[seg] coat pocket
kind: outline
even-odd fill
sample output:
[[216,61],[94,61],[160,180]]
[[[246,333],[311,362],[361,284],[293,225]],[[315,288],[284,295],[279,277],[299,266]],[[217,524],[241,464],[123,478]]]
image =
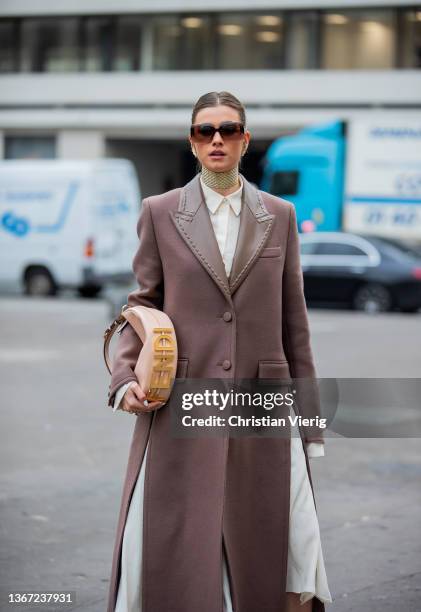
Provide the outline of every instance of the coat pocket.
[[259,256],[260,257],[279,257],[281,254],[281,247],[279,246],[271,246],[273,247],[269,247],[263,248]]
[[187,376],[189,359],[187,358],[179,358],[177,360],[176,379],[184,380]]
[[261,379],[265,384],[272,379],[274,384],[282,382],[287,384],[292,382],[288,360],[259,360],[258,365],[258,379]]

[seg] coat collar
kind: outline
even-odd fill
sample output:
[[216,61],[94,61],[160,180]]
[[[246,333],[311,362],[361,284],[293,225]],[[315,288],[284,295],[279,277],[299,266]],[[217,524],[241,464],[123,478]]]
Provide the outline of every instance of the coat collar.
[[232,296],[247,276],[253,264],[266,244],[274,221],[275,215],[269,213],[264,204],[259,190],[255,187],[240,173],[240,177],[243,183],[239,232],[230,275],[227,277],[223,260],[219,249],[206,203],[200,179],[199,173],[181,189],[179,202],[177,211],[170,211],[171,217],[182,238],[226,297],[231,302]]

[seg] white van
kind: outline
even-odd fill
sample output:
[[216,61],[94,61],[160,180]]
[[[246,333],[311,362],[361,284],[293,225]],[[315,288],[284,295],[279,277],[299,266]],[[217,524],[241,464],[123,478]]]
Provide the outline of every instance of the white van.
[[53,295],[61,288],[75,288],[83,295],[96,295],[107,282],[133,282],[132,261],[138,242],[136,227],[141,205],[141,197],[135,169],[130,161],[123,159],[98,159],[94,160],[0,160],[0,288],[16,287],[19,282],[27,295]]

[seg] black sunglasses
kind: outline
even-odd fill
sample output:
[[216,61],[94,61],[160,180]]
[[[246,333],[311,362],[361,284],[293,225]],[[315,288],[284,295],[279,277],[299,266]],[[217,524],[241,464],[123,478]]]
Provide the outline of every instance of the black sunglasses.
[[207,143],[211,142],[216,132],[219,132],[221,136],[224,140],[237,140],[241,138],[242,134],[244,134],[244,125],[239,122],[226,121],[220,124],[219,128],[218,128],[211,124],[207,123],[197,124],[193,124],[190,129],[190,135],[196,142]]

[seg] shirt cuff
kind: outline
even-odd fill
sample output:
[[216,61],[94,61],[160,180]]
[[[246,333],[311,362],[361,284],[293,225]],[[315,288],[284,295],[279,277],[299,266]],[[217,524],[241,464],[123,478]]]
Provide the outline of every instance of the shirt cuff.
[[128,388],[134,381],[129,381],[121,386],[117,391],[114,398],[113,411],[114,412],[121,408],[120,407],[121,400],[122,400],[125,393]]
[[324,456],[325,455],[324,448],[324,443],[311,442],[307,444],[307,453],[309,458],[320,457]]

